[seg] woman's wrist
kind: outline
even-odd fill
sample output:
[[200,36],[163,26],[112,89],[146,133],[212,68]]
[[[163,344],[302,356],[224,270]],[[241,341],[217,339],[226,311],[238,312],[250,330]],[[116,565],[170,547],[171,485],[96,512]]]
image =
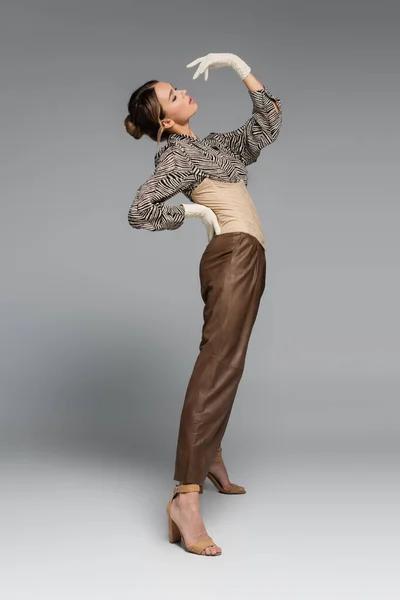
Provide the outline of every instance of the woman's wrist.
[[232,67],[242,80],[243,80],[248,76],[251,71],[251,67],[243,60],[238,56],[234,54],[232,54]]
[[191,217],[193,218],[202,217],[209,211],[208,207],[195,203],[183,203],[179,205],[184,208],[185,212],[185,217],[187,218]]

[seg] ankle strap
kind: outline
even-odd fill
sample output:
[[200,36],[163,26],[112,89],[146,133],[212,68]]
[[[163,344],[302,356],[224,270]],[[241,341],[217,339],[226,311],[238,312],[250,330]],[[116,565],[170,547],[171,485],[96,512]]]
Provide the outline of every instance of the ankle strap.
[[178,494],[179,493],[184,493],[198,491],[196,492],[202,493],[203,491],[203,486],[202,486],[198,484],[181,484],[179,485],[174,485],[174,489],[173,490],[174,496]]
[[223,448],[219,447],[216,452],[216,454],[214,458],[217,462],[221,462],[222,460],[222,449]]

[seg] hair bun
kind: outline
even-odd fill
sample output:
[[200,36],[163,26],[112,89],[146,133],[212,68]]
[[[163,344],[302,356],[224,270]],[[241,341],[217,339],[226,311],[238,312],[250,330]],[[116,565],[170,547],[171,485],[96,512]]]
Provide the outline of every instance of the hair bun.
[[127,133],[136,139],[140,139],[141,138],[143,134],[140,129],[132,120],[131,116],[129,114],[125,117],[124,123]]

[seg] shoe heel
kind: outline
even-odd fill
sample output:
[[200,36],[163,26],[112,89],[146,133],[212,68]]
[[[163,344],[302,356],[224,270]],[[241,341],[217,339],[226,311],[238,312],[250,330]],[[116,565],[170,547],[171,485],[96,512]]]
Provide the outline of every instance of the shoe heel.
[[168,520],[169,542],[171,543],[175,543],[180,541],[181,539],[181,534],[179,529],[175,522],[172,519],[170,515],[170,503],[169,501],[167,508]]
[[211,473],[207,473],[207,477],[214,485],[217,489],[217,490],[221,492],[223,489],[221,485],[218,481]]

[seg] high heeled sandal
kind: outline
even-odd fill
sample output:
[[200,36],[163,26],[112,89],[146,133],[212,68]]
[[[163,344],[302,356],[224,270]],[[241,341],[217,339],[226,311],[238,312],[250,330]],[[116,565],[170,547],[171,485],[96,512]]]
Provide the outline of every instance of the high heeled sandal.
[[[231,488],[228,490],[224,488],[218,479],[210,472],[207,473],[207,478],[213,483],[220,493],[229,494],[242,494],[247,493],[245,489],[240,488],[244,486],[240,486],[234,483],[231,484]],[[222,457],[221,455],[222,451],[222,447],[220,446],[217,451],[216,456],[214,460],[218,462],[222,462]]]
[[174,485],[174,491],[172,499],[168,503],[166,510],[168,517],[169,539],[170,543],[181,542],[182,547],[187,551],[200,555],[209,556],[217,556],[221,555],[221,551],[215,554],[202,554],[205,549],[211,546],[216,545],[212,538],[208,536],[188,546],[187,546],[183,536],[178,526],[171,516],[171,505],[173,500],[179,493],[183,493],[195,491],[202,492],[202,486],[195,484],[182,484],[180,485]]

